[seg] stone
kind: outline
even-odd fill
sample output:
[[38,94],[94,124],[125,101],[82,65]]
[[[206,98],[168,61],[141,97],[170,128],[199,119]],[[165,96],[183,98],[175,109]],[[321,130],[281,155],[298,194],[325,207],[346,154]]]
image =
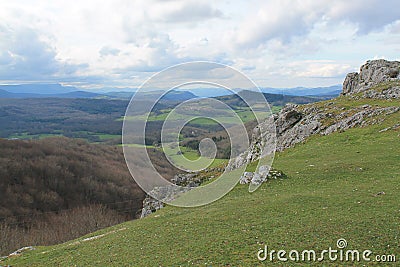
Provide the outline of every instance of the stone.
[[265,175],[264,177],[262,176],[258,173],[254,173],[254,174],[251,180],[251,183],[255,185],[258,185],[264,182],[267,178]]
[[372,60],[368,61],[360,67],[359,73],[355,73],[355,72],[347,74],[347,75],[343,83],[343,88],[342,95],[353,94],[366,91],[372,87],[385,82],[396,81],[400,80],[400,61],[389,61],[382,59],[377,60]]
[[253,176],[253,172],[244,172],[240,178],[239,183],[242,184],[246,184],[250,183],[251,179],[252,181]]

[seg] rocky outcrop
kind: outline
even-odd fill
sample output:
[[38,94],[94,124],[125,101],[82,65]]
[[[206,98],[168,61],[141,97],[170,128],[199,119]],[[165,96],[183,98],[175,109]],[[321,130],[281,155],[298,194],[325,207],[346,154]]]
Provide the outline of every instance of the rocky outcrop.
[[319,132],[321,127],[320,117],[318,114],[312,115],[311,110],[301,111],[298,105],[288,104],[282,109],[280,113],[274,116],[275,123],[276,127],[277,141],[276,150],[281,151],[292,146],[297,143],[302,142],[311,135]]
[[[330,134],[337,131],[344,131],[350,128],[358,126],[365,126],[370,124],[374,124],[374,121],[369,122],[368,119],[376,116],[380,116],[380,120],[385,119],[379,115],[389,115],[396,112],[400,111],[400,107],[396,107],[378,108],[374,109],[369,106],[365,108],[365,110],[360,111],[355,114],[345,118],[329,126],[320,133],[326,135]],[[379,121],[374,120],[378,123]]]
[[[377,123],[387,115],[399,111],[400,107],[380,107],[365,105],[348,109],[344,107],[337,106],[334,100],[323,105],[314,104],[302,105],[287,104],[279,113],[272,116],[255,128],[249,149],[233,160],[227,167],[229,169],[234,169],[257,159],[261,157],[261,153],[267,154],[271,153],[271,149],[276,145],[276,151],[282,151],[287,148],[291,147],[298,143],[304,142],[310,136],[316,134],[326,135],[338,131],[344,131],[350,128],[358,126],[364,126]],[[349,95],[354,99],[363,98],[392,99],[400,97],[400,62],[396,61],[377,60],[369,61],[360,68],[360,73],[352,73],[348,74],[344,82],[342,95]],[[241,178],[246,181],[250,179],[251,174],[248,173]],[[271,125],[275,125],[276,129],[271,129]],[[362,92],[359,97],[354,94]],[[374,119],[374,117],[379,117],[379,119]]]
[[[143,218],[151,214],[164,207],[164,203],[157,199],[165,200],[169,200],[167,201],[173,200],[177,193],[174,187],[170,186],[164,186],[162,187],[155,187],[152,191],[147,194],[145,199],[143,201],[143,205],[141,214],[140,218]],[[181,187],[180,190],[183,190],[179,193],[184,193],[184,190],[189,192],[190,188],[185,187]],[[151,197],[153,196],[157,198],[155,198]]]
[[[171,179],[171,183],[172,183],[181,187],[169,186],[155,187],[152,191],[147,194],[144,200],[141,214],[140,218],[143,218],[151,214],[164,207],[164,203],[160,200],[171,201],[181,194],[201,185],[202,183],[206,181],[214,178],[214,175],[206,175],[203,170],[202,172],[186,173],[181,173],[177,174]],[[213,168],[208,171],[208,173],[216,173],[223,172],[223,168]]]
[[346,77],[343,84],[343,95],[353,94],[366,91],[371,88],[379,84],[387,82],[395,81],[399,81],[400,77],[400,61],[389,61],[381,59],[379,60],[374,60],[368,61],[363,65],[361,67],[359,73],[349,73]]
[[[388,115],[400,111],[400,107],[395,106],[387,107],[372,106],[367,104],[357,107],[348,108],[337,104],[334,99],[323,104],[315,103],[301,106],[288,103],[278,114],[274,114],[254,128],[250,145],[248,149],[237,157],[231,160],[226,168],[229,171],[253,162],[276,151],[281,151],[304,141],[309,137],[316,134],[327,135],[337,131],[344,131],[353,127],[364,126],[381,122]],[[359,73],[349,73],[344,80],[342,94],[354,99],[365,98],[387,99],[400,98],[400,61],[372,60],[361,66]],[[269,166],[260,166],[256,172],[245,172],[240,178],[239,183],[244,184],[251,183],[257,185],[270,179],[276,179],[284,177],[283,173],[273,170],[269,171]],[[203,181],[198,174],[183,174],[174,177],[173,182],[183,186],[199,186]],[[146,216],[164,205],[161,202],[148,197],[144,202],[142,217]],[[398,125],[391,127],[397,129]]]
[[278,179],[282,179],[286,177],[286,176],[282,171],[274,170],[276,169],[266,170],[266,166],[260,166],[259,170],[256,172],[244,172],[239,181],[240,184],[247,184],[252,183],[250,184],[258,185],[268,180],[269,179],[274,179],[274,180]]
[[0,257],[0,261],[11,257],[14,257],[22,255],[24,252],[32,250],[35,250],[35,247],[31,246],[26,246],[28,247],[23,247],[10,254],[7,256]]

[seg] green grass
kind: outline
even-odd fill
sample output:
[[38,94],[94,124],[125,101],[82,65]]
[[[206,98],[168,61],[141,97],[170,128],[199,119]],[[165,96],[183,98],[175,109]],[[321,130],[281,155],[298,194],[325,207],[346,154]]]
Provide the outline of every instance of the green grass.
[[[164,148],[164,153],[177,165],[189,170],[197,170],[202,169],[203,165],[204,167],[208,166],[211,168],[218,166],[228,161],[225,159],[210,159],[205,157],[201,157],[198,152],[189,148],[181,146],[179,147],[172,147],[166,144]],[[182,154],[179,154],[178,151],[181,151]]]
[[23,132],[25,133],[13,134],[8,137],[10,139],[16,138],[21,139],[44,139],[44,138],[57,136],[61,136],[63,135],[58,133],[50,134],[31,134],[27,132]]
[[[10,139],[14,138],[31,140],[29,139],[42,139],[50,137],[58,136],[62,136],[65,134],[61,131],[54,131],[54,133],[38,134],[32,134],[28,132],[20,133],[13,134],[8,137]],[[111,134],[99,133],[83,131],[77,131],[76,134],[82,134],[85,136],[89,137],[93,136],[98,137],[100,141],[105,141],[113,139],[121,138],[121,135]]]
[[[220,200],[209,205],[197,208],[183,208],[167,207],[144,219],[128,222],[85,236],[106,235],[94,240],[83,242],[84,237],[64,244],[46,247],[38,247],[35,251],[27,252],[22,255],[0,263],[1,265],[26,266],[219,266],[266,266],[271,264],[267,261],[260,264],[256,257],[257,251],[267,245],[272,249],[298,250],[311,249],[318,251],[331,247],[336,249],[336,242],[340,237],[347,240],[349,249],[372,250],[374,254],[395,254],[400,261],[400,207],[399,203],[400,185],[400,133],[399,129],[378,133],[382,129],[400,122],[400,114],[396,113],[387,117],[382,124],[359,128],[351,129],[343,133],[337,133],[327,136],[313,136],[304,143],[276,155],[273,166],[287,174],[287,179],[270,181],[264,184],[254,193],[249,193],[247,185],[238,185],[227,195]],[[313,265],[347,266],[378,265],[378,263],[326,262]],[[276,266],[310,265],[310,263],[280,262],[275,261]],[[386,193],[377,196],[378,191]]]
[[108,140],[112,139],[121,138],[121,135],[110,134],[94,133],[91,135],[98,136],[100,140],[105,141],[103,140]]
[[[151,121],[164,121],[167,117],[171,109],[167,109],[165,110],[161,110],[162,113],[157,115],[153,114],[152,113],[149,117],[148,113],[140,115],[134,116],[130,116],[118,118],[117,121],[121,121],[125,119],[129,121],[144,121],[142,120]],[[248,109],[250,108],[243,108],[235,110],[235,112],[244,123],[251,121],[255,119],[254,113],[259,117],[260,120],[267,117],[270,113],[270,112],[259,110],[255,110],[253,114],[253,112]],[[191,120],[192,121],[188,124],[204,126],[215,125],[218,123],[216,121],[206,118],[200,117],[202,118],[198,118]],[[221,123],[230,124],[237,124],[237,120],[230,116],[215,116]],[[187,118],[187,115],[183,115],[178,113],[174,113],[174,119],[183,119]],[[274,107],[271,111],[276,112],[280,110],[280,107]],[[196,116],[195,112],[191,115]],[[204,113],[199,114],[205,114]]]
[[153,145],[148,145],[136,144],[132,143],[134,144],[121,144],[117,146],[133,147],[142,148],[142,147],[151,148],[157,148]]

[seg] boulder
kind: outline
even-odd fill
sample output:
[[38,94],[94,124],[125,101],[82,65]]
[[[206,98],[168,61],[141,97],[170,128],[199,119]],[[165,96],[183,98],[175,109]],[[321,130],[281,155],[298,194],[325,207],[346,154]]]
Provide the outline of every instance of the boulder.
[[343,84],[343,88],[342,95],[353,94],[366,91],[374,86],[385,82],[396,81],[400,80],[400,61],[389,61],[382,59],[377,60],[372,60],[368,61],[363,65],[361,67],[359,73],[355,73],[355,72],[347,74]]

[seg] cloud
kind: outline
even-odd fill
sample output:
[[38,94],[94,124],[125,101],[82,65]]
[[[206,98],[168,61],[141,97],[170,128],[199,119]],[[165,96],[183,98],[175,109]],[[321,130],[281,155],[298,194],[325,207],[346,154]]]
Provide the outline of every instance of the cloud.
[[334,25],[337,25],[343,22],[349,22],[353,24],[356,29],[357,34],[367,34],[373,31],[381,29],[399,19],[399,4],[397,0],[391,0],[383,2],[378,0],[360,0],[350,1],[341,0],[332,2],[327,0],[313,1],[271,0],[262,5],[254,14],[249,13],[247,18],[233,34],[234,36],[233,40],[240,48],[247,47],[257,47],[266,43],[272,40],[278,40],[284,43],[290,43],[296,37],[303,37],[308,35],[315,27],[319,23],[323,22]]
[[301,77],[312,78],[331,78],[342,77],[354,69],[348,64],[338,63],[334,61],[330,60],[304,60],[302,61],[297,61],[289,63],[286,67],[286,75]]
[[[279,83],[287,83],[289,75],[292,84],[305,85],[319,75],[326,84],[329,77],[333,83],[340,83],[348,66],[355,67],[375,55],[382,55],[389,59],[397,59],[399,53],[400,27],[398,11],[400,7],[398,0],[379,1],[375,0],[339,0],[335,1],[321,0],[254,0],[246,1],[142,0],[132,1],[126,0],[104,1],[87,0],[71,5],[64,1],[43,0],[39,5],[26,1],[4,1],[0,10],[2,25],[12,25],[0,28],[0,78],[18,80],[64,80],[98,86],[99,83],[132,85],[132,81],[139,84],[151,74],[171,65],[194,60],[214,61],[230,65],[263,82],[275,80]],[[279,76],[285,72],[288,76]]]
[[334,22],[340,20],[347,20],[357,25],[357,34],[367,34],[373,31],[379,30],[399,19],[399,2],[396,0],[379,1],[381,0],[360,0],[346,1],[342,0],[330,5],[328,10],[326,13]]
[[108,46],[104,46],[100,49],[99,53],[101,57],[111,56],[115,56],[119,55],[120,51],[121,53],[120,49],[114,48]]
[[67,75],[74,75],[79,70],[87,68],[87,64],[79,64],[77,65],[64,62],[58,60],[55,48],[50,45],[41,39],[39,35],[31,28],[24,28],[12,29],[1,25],[0,30],[0,76],[2,80],[32,80],[49,79],[56,76],[61,77]]
[[[168,10],[162,14],[158,20],[170,23],[189,22],[191,23],[216,18],[222,18],[223,14],[220,10],[212,8],[210,5],[197,1],[183,1],[178,3],[178,5],[171,10]],[[166,3],[169,5],[171,3]]]

